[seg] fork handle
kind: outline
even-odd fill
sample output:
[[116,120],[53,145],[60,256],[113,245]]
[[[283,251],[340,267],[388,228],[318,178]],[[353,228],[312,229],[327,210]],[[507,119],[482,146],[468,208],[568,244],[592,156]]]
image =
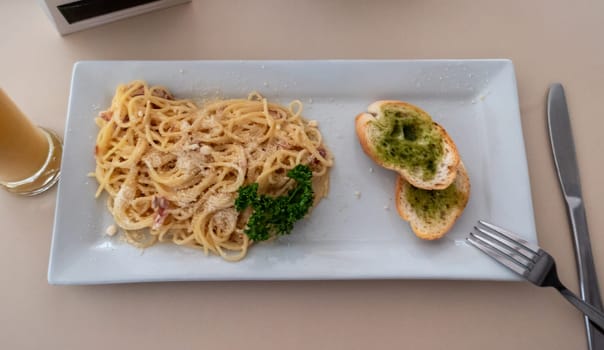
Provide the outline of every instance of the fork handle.
[[592,323],[600,329],[600,331],[604,330],[604,313],[591,305],[585,302],[579,298],[573,293],[565,287],[558,288],[558,290],[568,301],[581,311],[590,319]]

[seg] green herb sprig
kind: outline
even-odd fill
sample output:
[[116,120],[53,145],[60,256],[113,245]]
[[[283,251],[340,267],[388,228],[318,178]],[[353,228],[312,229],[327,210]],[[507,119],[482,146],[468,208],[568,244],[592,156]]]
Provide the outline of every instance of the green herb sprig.
[[288,234],[292,231],[295,222],[303,218],[312,206],[314,199],[314,195],[312,187],[312,171],[308,166],[300,164],[288,171],[287,176],[296,181],[296,186],[285,195],[274,197],[258,193],[258,183],[254,183],[242,186],[238,189],[238,196],[235,202],[235,209],[240,212],[249,207],[252,207],[253,212],[248,221],[245,232],[252,241],[263,241],[275,236]]

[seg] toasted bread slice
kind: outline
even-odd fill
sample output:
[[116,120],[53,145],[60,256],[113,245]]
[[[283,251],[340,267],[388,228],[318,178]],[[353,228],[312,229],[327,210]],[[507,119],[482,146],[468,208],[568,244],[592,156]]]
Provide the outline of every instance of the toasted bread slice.
[[419,238],[427,240],[434,240],[443,237],[450,229],[461,214],[466,206],[470,195],[470,181],[466,170],[462,162],[460,162],[456,173],[455,181],[445,190],[426,190],[415,188],[403,178],[399,175],[396,185],[396,205],[398,213],[404,220],[409,222],[413,231]]
[[[367,112],[359,114],[355,121],[355,128],[360,143],[365,153],[381,166],[398,172],[403,178],[417,188],[428,189],[445,189],[454,181],[460,158],[456,146],[449,135],[440,125],[433,121],[429,114],[414,105],[399,101],[377,101],[370,105]],[[406,164],[401,163],[400,159],[405,159]]]

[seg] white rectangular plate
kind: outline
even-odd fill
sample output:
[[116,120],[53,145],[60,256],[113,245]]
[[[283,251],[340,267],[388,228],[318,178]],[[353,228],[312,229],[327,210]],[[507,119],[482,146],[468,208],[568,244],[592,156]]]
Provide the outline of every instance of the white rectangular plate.
[[[79,62],[74,67],[64,144],[63,166],[59,188],[48,275],[49,284],[80,284],[188,280],[366,279],[461,279],[516,280],[515,276],[464,242],[477,219],[485,219],[523,234],[528,240],[536,242],[530,187],[520,119],[514,68],[510,60],[335,61],[101,61]],[[326,143],[335,155],[329,197],[323,200],[310,217],[299,222],[292,234],[277,241],[254,245],[243,262],[231,263],[189,248],[160,244],[142,251],[115,237],[105,236],[105,229],[114,222],[106,210],[104,199],[94,200],[96,181],[86,176],[94,169],[93,152],[97,128],[93,120],[100,110],[109,107],[116,85],[142,78],[152,85],[165,85],[179,98],[211,97],[217,94],[226,97],[243,97],[255,89],[270,99],[283,103],[299,98],[304,104],[304,117],[318,121]],[[398,216],[393,199],[396,174],[376,166],[361,150],[354,131],[354,117],[377,99],[395,99],[407,101],[422,107],[446,128],[456,143],[471,178],[472,194],[465,212],[448,234],[439,241],[423,241],[415,237],[407,223]]]

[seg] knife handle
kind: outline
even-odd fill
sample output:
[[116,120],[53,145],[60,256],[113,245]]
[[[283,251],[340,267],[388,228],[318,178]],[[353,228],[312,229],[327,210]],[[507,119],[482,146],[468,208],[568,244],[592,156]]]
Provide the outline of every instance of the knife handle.
[[[574,197],[567,197],[566,203],[573,232],[573,239],[578,272],[579,272],[580,292],[581,298],[588,303],[601,310],[602,310],[602,302],[595,267],[588,230],[585,209],[581,199]],[[597,350],[604,349],[604,333],[590,322],[589,317],[585,317],[585,321],[588,344],[588,349],[593,350]]]
[[570,197],[567,201],[567,205],[569,212],[569,216],[574,235],[574,242],[577,265],[579,274],[580,292],[582,299],[597,308],[602,309],[602,301],[598,285],[598,281],[592,252],[585,211],[582,199]]

